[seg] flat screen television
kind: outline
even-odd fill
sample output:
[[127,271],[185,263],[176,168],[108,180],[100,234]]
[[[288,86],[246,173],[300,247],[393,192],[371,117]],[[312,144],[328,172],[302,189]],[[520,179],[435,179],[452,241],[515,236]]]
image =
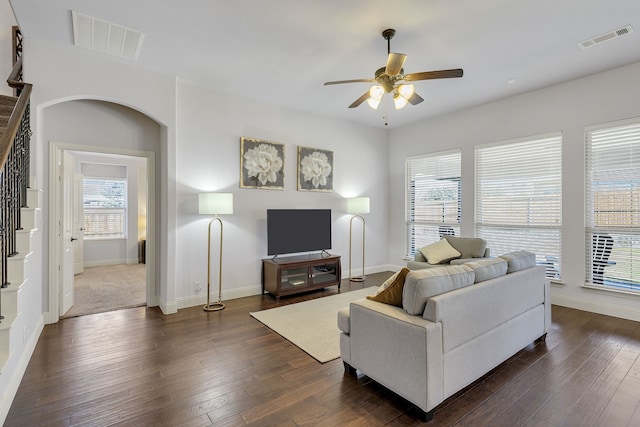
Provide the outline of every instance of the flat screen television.
[[331,226],[331,209],[267,209],[267,233],[268,255],[278,255],[294,253],[318,251],[331,249]]

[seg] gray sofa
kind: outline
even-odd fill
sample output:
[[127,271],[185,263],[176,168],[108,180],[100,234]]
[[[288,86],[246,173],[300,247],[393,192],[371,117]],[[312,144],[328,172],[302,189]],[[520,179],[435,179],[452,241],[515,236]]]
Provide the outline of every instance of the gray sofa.
[[[455,237],[457,236],[443,236],[453,248],[457,250],[462,255],[447,262],[447,264],[455,265],[464,264],[464,263],[477,258],[490,258],[490,249],[486,247],[486,241],[481,238]],[[430,264],[419,249],[414,256],[414,260],[407,263],[407,268],[414,270],[440,266],[443,264]]]
[[406,274],[401,292],[401,307],[368,299],[377,298],[402,281],[397,280],[386,290],[374,296],[354,302],[338,313],[341,355],[347,372],[354,374],[358,370],[415,405],[418,416],[424,420],[431,419],[436,406],[512,356],[533,341],[544,340],[551,325],[550,289],[544,266],[535,266],[535,255],[528,252],[520,251],[497,258],[473,261],[466,264],[411,271],[403,270]]

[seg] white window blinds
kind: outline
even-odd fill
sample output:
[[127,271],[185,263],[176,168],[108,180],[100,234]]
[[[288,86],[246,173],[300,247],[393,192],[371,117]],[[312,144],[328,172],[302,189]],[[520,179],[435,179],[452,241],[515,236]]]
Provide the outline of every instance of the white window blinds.
[[585,188],[585,232],[586,282],[592,285],[635,292],[640,292],[640,121],[633,122],[621,122],[608,126],[588,128],[585,133],[585,157],[586,165]]
[[444,234],[455,235],[460,235],[460,200],[461,150],[449,151],[407,158],[405,162],[406,197],[406,257],[412,258],[418,249],[439,240]]
[[126,238],[127,216],[127,197],[126,180],[118,179],[88,178],[84,178],[83,183],[83,194],[84,232],[85,239]]
[[484,238],[493,256],[517,250],[525,250],[536,253],[537,262],[547,266],[547,277],[559,279],[561,271],[560,249],[561,245],[561,227],[562,211],[561,207],[562,163],[561,158],[562,140],[560,133],[485,146],[476,147],[475,212],[476,236]]

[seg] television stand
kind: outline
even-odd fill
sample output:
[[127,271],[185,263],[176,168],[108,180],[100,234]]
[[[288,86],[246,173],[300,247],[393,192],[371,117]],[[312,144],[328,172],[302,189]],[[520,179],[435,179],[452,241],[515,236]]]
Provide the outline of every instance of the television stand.
[[291,295],[331,286],[340,286],[341,276],[341,269],[340,256],[326,253],[278,258],[262,259],[262,292],[272,294],[278,302],[280,297]]

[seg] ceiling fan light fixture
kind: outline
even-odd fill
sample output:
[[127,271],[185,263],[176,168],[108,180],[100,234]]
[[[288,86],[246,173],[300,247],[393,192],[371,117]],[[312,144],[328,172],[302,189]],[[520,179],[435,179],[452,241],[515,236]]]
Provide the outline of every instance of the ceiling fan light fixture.
[[369,93],[370,98],[380,101],[385,92],[384,88],[379,85],[375,85],[370,88]]
[[373,82],[377,83],[348,106],[348,108],[356,108],[366,100],[373,109],[377,109],[385,92],[392,93],[396,109],[401,109],[408,103],[415,105],[419,104],[425,100],[414,92],[414,84],[399,84],[400,81],[409,82],[437,79],[459,78],[463,76],[463,69],[456,69],[436,70],[405,74],[403,67],[407,55],[391,52],[390,40],[395,34],[395,29],[387,29],[382,32],[383,39],[387,40],[387,61],[386,66],[376,69],[374,79],[356,79],[324,82],[324,85],[330,85],[361,82]]
[[397,91],[399,95],[408,100],[414,93],[414,85],[412,84],[402,84],[398,86]]
[[370,107],[375,110],[377,109],[381,101],[381,99],[375,99],[370,97],[366,100]]
[[395,92],[393,96],[393,98],[396,111],[397,110],[404,108],[407,104],[408,103],[408,99],[404,97],[399,93]]

